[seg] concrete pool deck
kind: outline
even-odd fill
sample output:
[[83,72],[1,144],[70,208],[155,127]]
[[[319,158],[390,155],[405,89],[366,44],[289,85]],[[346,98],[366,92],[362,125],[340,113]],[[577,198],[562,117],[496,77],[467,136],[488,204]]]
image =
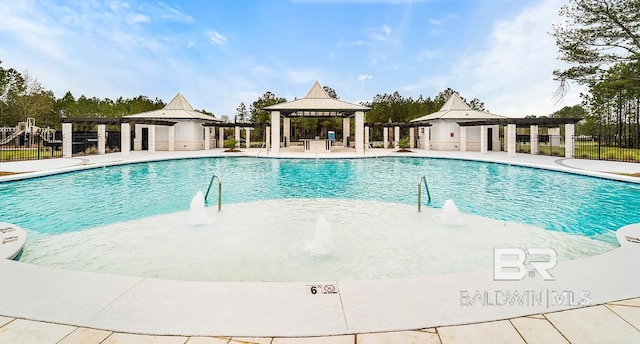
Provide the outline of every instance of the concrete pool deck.
[[[0,343],[88,343],[235,343],[239,342],[272,343],[363,343],[405,342],[428,343],[515,342],[525,343],[640,342],[640,277],[632,264],[640,259],[640,245],[631,239],[640,237],[640,223],[624,227],[616,233],[621,248],[597,256],[561,262],[552,270],[555,280],[546,282],[539,275],[518,281],[494,281],[492,271],[485,271],[410,278],[364,281],[317,281],[305,283],[243,283],[175,281],[64,270],[4,260],[0,261]],[[639,182],[640,178],[611,173],[640,173],[640,164],[614,163],[519,154],[510,159],[503,153],[416,151],[402,155],[480,160],[582,173],[599,177]],[[133,152],[127,157],[116,154],[16,163],[0,163],[0,172],[19,173],[0,177],[0,181],[114,164],[163,159],[231,155],[218,150],[192,152]],[[277,157],[310,157],[302,153],[282,153]],[[400,155],[390,150],[375,149],[376,155]],[[325,157],[356,157],[351,153],[333,153]],[[255,157],[258,149],[240,153]],[[310,286],[317,286],[322,292],[313,294]]]

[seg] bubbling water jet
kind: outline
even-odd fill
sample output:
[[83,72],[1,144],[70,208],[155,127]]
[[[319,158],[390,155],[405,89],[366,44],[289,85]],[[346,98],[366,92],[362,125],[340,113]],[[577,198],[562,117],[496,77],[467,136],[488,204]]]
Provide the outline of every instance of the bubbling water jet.
[[323,257],[331,255],[335,250],[336,246],[335,244],[334,233],[330,225],[324,217],[323,215],[320,215],[316,223],[313,240],[305,241],[305,251],[309,253],[310,255],[318,257]]
[[447,199],[444,203],[440,216],[439,223],[446,226],[458,226],[463,224],[463,220],[460,214],[459,210],[452,199]]
[[205,201],[203,193],[200,191],[198,191],[191,201],[190,206],[190,217],[188,223],[191,225],[198,225],[211,223],[211,219],[206,216],[205,211]]

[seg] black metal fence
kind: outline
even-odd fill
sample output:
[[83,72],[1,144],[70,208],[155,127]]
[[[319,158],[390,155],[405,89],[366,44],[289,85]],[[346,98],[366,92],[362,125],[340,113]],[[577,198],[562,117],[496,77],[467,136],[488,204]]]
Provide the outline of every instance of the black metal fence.
[[[537,153],[538,155],[557,156],[565,156],[565,139],[564,135],[538,135],[538,146]],[[517,135],[516,140],[516,152],[521,153],[531,153],[531,139],[530,135]]]
[[0,162],[20,161],[45,159],[62,157],[62,142],[60,133],[56,133],[55,139],[48,140],[39,135],[33,135],[26,133],[0,145]]
[[[76,131],[72,133],[73,142],[72,140],[72,154],[76,155],[81,154],[79,155],[97,154],[98,150],[98,137],[96,131]],[[117,152],[121,150],[121,131],[106,131],[105,152]],[[133,141],[134,137],[132,132],[131,139],[131,147],[133,147]]]
[[640,149],[628,144],[629,141],[615,136],[585,136],[577,135],[573,137],[575,152],[575,157],[581,159],[589,159],[615,161],[640,163]]

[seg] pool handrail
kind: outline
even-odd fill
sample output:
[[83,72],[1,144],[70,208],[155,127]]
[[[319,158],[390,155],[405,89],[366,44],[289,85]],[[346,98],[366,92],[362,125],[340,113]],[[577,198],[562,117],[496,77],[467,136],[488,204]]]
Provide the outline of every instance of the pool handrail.
[[221,180],[219,176],[215,174],[213,174],[208,187],[207,191],[205,195],[205,203],[207,200],[207,198],[214,180],[215,179],[217,178],[218,182],[218,211],[222,210],[221,209],[221,192],[222,184]]
[[[262,143],[262,144],[259,151],[256,156],[257,159],[260,154],[262,150],[266,145],[266,143]],[[268,155],[268,150],[267,153]]]
[[426,188],[428,199],[428,203],[432,202],[431,201],[431,198],[427,182],[426,178],[427,177],[423,175],[423,176],[419,178],[418,183],[418,211],[421,212],[421,200],[422,196],[421,191],[422,182],[424,179],[425,190]]

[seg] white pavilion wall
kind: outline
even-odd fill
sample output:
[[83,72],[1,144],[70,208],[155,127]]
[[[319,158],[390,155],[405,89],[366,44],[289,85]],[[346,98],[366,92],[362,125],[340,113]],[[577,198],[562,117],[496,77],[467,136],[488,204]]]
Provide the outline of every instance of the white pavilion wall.
[[[197,120],[178,120],[178,122],[175,126],[175,150],[199,150],[204,149],[204,132],[203,121]],[[167,140],[167,150],[168,148],[168,138]]]
[[[174,125],[175,135],[175,150],[199,150],[204,149],[204,132],[203,121],[197,120],[176,120],[178,123]],[[156,151],[168,151],[169,147],[169,127],[158,125],[155,127],[156,141]],[[142,150],[142,128],[149,128],[151,125],[136,124],[135,129],[134,150]]]
[[[456,122],[450,121],[439,121],[435,122],[432,122],[431,133],[430,147],[434,150],[450,151],[455,150],[459,150],[460,144],[460,127]],[[451,135],[453,132],[453,138]]]

